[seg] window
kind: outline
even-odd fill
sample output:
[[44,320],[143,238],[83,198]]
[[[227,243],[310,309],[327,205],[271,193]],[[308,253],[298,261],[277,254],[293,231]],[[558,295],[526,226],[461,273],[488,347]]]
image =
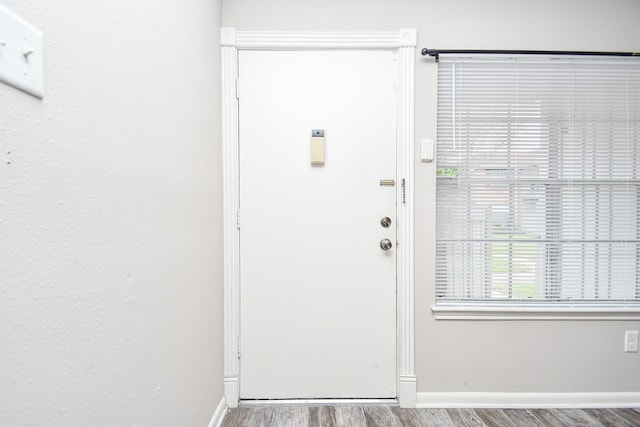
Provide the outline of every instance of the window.
[[587,59],[529,56],[517,58],[441,58],[438,73],[436,304],[542,302],[634,305],[640,302],[640,61],[636,59]]

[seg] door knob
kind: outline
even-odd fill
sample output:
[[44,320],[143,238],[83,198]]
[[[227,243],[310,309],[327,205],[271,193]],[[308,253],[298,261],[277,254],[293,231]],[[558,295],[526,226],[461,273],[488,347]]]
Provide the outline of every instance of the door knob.
[[392,248],[392,242],[388,239],[382,239],[380,242],[380,246],[382,250],[386,251]]
[[380,221],[381,226],[385,228],[388,228],[391,224],[392,221],[391,220],[389,217],[383,217]]

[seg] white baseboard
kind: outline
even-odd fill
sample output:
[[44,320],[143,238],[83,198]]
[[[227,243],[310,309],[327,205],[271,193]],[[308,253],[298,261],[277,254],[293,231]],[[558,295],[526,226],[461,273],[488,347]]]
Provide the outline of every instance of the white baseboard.
[[228,408],[225,397],[223,396],[220,401],[213,415],[208,427],[219,427],[221,426],[225,416]]
[[516,393],[466,392],[446,392],[444,393],[417,393],[416,408],[623,408],[640,407],[640,392],[582,393]]

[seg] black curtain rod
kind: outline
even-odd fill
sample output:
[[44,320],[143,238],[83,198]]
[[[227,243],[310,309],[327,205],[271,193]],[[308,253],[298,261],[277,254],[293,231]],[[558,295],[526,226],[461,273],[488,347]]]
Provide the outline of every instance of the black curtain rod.
[[424,48],[421,52],[423,56],[428,56],[434,57],[438,63],[440,54],[488,54],[521,55],[553,55],[576,56],[610,56],[619,57],[640,56],[640,52],[606,52],[584,51],[557,51],[535,50],[450,50],[430,49]]

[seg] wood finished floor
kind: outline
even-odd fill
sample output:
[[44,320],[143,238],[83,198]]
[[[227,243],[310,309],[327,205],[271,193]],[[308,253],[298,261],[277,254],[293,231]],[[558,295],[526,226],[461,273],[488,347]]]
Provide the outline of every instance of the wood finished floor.
[[251,427],[374,427],[420,427],[424,426],[469,427],[531,427],[545,426],[562,427],[566,426],[613,427],[621,427],[640,426],[640,409],[404,409],[394,406],[348,406],[249,406],[229,409],[221,426],[226,427],[244,426]]

